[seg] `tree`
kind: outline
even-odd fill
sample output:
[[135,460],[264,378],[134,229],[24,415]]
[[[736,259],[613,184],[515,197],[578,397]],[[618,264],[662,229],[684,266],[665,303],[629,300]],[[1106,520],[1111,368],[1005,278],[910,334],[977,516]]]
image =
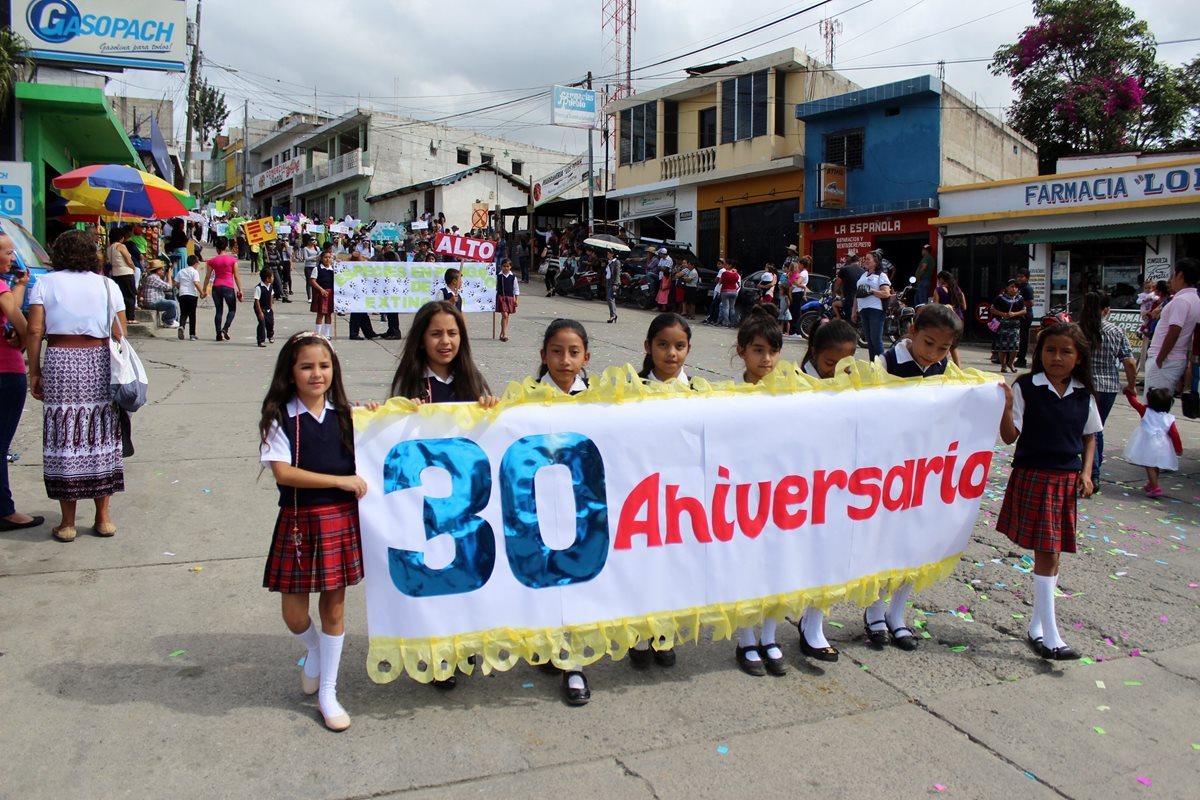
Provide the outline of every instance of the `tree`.
[[1167,148],[1180,139],[1187,110],[1185,71],[1157,61],[1155,40],[1147,25],[1116,0],[1033,0],[1037,24],[1026,28],[1016,42],[996,50],[991,66],[992,74],[1009,76],[1018,98],[1008,114],[1010,125],[1038,146],[1041,172],[1052,172],[1057,158],[1075,154]]
[[1200,56],[1196,56],[1183,70],[1183,92],[1188,109],[1186,116],[1184,138],[1178,143],[1181,147],[1192,149],[1200,148]]
[[33,63],[28,54],[29,47],[27,41],[9,27],[0,27],[0,117],[6,111],[16,83],[25,72],[32,68]]
[[[192,126],[198,137],[201,151],[206,150],[210,137],[223,127],[229,115],[224,94],[207,83],[202,77],[196,88],[196,103],[190,111]],[[204,159],[200,160],[200,188],[202,195],[204,190]]]

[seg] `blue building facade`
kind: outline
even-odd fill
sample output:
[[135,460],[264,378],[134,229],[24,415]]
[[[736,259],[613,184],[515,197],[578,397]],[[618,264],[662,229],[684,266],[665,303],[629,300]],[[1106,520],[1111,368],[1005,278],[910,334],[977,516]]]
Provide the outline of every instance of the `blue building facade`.
[[795,116],[805,124],[805,203],[797,220],[803,224],[804,252],[813,257],[815,271],[831,275],[847,257],[880,247],[897,268],[897,277],[905,281],[913,272],[924,244],[936,246],[936,232],[927,222],[935,215],[941,174],[942,82],[931,76],[923,76],[796,105]]

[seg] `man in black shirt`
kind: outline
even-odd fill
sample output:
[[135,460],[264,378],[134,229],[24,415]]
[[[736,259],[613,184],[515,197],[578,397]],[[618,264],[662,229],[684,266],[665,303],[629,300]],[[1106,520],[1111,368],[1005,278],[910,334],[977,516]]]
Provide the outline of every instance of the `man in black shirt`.
[[843,266],[837,271],[834,289],[835,293],[840,293],[842,298],[841,313],[842,318],[848,322],[852,322],[852,317],[857,284],[864,271],[858,263],[858,255],[851,255]]
[[1034,292],[1029,283],[1029,274],[1028,269],[1022,267],[1017,270],[1016,277],[1019,295],[1024,302],[1026,313],[1019,318],[1020,326],[1018,351],[1015,366],[1019,368],[1027,368],[1027,361],[1026,356],[1028,348],[1029,336],[1032,320],[1034,301]]

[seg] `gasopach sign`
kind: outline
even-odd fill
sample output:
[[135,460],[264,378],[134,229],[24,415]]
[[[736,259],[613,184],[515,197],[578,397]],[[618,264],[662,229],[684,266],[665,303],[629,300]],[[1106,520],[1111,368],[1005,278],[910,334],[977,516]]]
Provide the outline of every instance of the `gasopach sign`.
[[171,71],[184,71],[187,33],[186,0],[12,0],[11,5],[11,26],[14,32],[24,37],[30,44],[29,55],[36,60]]

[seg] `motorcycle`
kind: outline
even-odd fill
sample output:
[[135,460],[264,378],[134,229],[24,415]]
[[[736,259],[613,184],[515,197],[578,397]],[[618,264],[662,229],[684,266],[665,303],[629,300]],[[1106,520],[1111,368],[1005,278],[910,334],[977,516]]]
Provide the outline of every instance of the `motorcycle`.
[[589,300],[593,300],[600,296],[601,277],[599,273],[585,267],[581,269],[577,261],[569,258],[563,265],[555,281],[554,293],[560,296],[575,295]]
[[1062,323],[1069,323],[1073,321],[1068,306],[1060,304],[1050,307],[1048,311],[1041,321],[1041,329],[1043,330],[1052,325]]
[[813,331],[822,321],[837,318],[833,308],[834,296],[830,287],[818,298],[810,299],[800,307],[799,314],[793,313],[796,324],[797,331],[804,339],[809,339]]
[[893,345],[906,336],[915,316],[916,277],[910,277],[908,285],[904,289],[889,300],[887,313],[884,323],[884,335],[889,338]]

